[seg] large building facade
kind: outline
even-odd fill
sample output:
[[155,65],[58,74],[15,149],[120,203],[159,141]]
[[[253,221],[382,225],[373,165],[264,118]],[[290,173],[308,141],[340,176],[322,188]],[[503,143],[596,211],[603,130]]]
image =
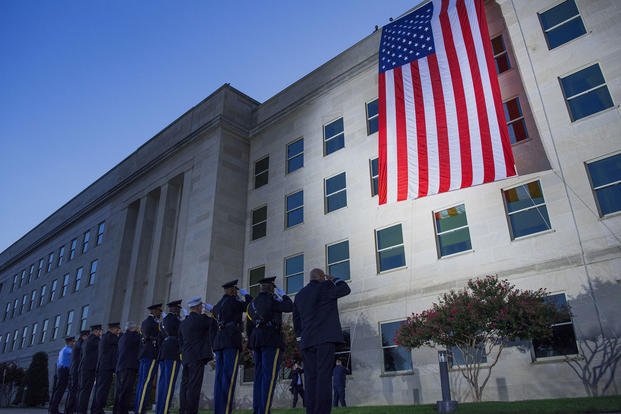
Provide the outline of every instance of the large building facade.
[[[486,2],[487,17],[518,176],[503,181],[380,207],[377,198],[377,52],[381,31],[377,31],[262,104],[227,85],[222,86],[0,254],[0,360],[26,365],[35,351],[46,351],[54,360],[64,337],[92,324],[143,319],[148,304],[201,294],[212,304],[221,296],[220,284],[237,277],[252,292],[263,275],[275,275],[279,284],[292,296],[308,281],[308,271],[319,266],[348,279],[353,293],[340,301],[341,318],[348,342],[338,350],[352,368],[348,389],[349,404],[404,404],[436,402],[440,395],[436,350],[428,349],[406,350],[394,344],[395,329],[409,314],[426,309],[444,292],[463,287],[468,279],[493,273],[524,289],[547,288],[554,303],[571,305],[572,318],[554,325],[554,341],[521,343],[505,349],[483,397],[492,401],[586,395],[583,384],[564,359],[581,354],[583,339],[621,335],[621,228],[621,115],[621,24],[621,5],[611,0],[500,0]],[[251,370],[241,370],[237,405],[251,405]],[[459,374],[459,355],[455,355],[452,377],[454,394],[462,401],[471,397]],[[278,388],[277,404],[285,404],[290,396],[285,379]],[[208,405],[213,375],[207,368],[204,393]],[[621,381],[615,380],[607,392],[618,392]]]

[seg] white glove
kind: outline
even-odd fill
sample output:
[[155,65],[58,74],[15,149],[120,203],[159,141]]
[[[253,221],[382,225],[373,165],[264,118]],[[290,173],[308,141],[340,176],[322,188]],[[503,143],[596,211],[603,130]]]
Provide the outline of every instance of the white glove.
[[211,312],[213,308],[213,305],[212,305],[208,303],[204,303],[203,306],[204,310],[208,312]]
[[166,312],[162,312],[162,314],[160,320],[163,320],[167,315],[167,313]]
[[181,311],[184,317],[187,317],[188,315],[188,311],[184,308],[182,308]]
[[278,296],[282,296],[281,297],[285,295],[284,289],[283,291],[281,288],[277,287],[275,287],[275,292]]
[[239,291],[241,295],[245,296],[249,294],[249,292],[245,289],[240,289]]

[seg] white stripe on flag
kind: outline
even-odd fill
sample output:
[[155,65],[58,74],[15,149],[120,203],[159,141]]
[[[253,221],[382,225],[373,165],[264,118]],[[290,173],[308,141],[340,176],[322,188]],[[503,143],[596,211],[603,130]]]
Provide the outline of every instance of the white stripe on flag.
[[387,142],[386,149],[386,161],[387,169],[386,173],[387,181],[387,203],[397,202],[397,171],[398,167],[397,158],[396,127],[396,121],[395,116],[396,112],[395,99],[394,76],[394,70],[385,71],[386,101],[386,138]]
[[418,197],[418,172],[419,166],[418,155],[417,128],[415,118],[415,105],[413,93],[413,89],[411,65],[407,64],[402,67],[402,73],[404,88],[405,120],[406,122],[408,161],[408,199],[414,199]]
[[433,92],[427,57],[419,60],[419,66],[421,82],[421,87],[423,94],[423,101],[425,117],[426,133],[426,137],[428,154],[427,158],[428,162],[428,195],[437,194],[439,189],[439,167],[438,144],[437,125],[435,111]]

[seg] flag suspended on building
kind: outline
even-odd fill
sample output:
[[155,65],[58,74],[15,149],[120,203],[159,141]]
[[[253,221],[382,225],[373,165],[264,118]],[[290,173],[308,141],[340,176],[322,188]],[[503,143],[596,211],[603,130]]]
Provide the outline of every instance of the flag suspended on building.
[[422,197],[503,179],[516,174],[507,127],[505,121],[484,8],[484,0],[433,0],[403,17],[383,27],[379,53],[379,204]]

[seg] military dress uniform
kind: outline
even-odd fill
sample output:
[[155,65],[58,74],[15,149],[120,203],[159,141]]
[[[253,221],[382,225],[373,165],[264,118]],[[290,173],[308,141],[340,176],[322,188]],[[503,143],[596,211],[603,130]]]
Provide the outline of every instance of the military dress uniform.
[[[252,349],[255,368],[255,374],[253,386],[253,414],[270,414],[274,388],[276,383],[283,351],[285,347],[282,332],[282,313],[293,312],[293,304],[290,298],[285,295],[281,297],[270,292],[262,291],[251,303],[248,308],[248,322],[254,325],[247,345]],[[275,277],[269,277],[258,281],[262,285],[274,283]]]
[[95,379],[98,360],[98,348],[100,340],[101,325],[95,325],[91,327],[91,332],[90,334],[84,343],[81,350],[81,357],[79,373],[80,379],[80,388],[78,405],[77,414],[87,414],[89,400]]
[[118,359],[116,368],[115,400],[113,414],[128,414],[131,403],[131,397],[139,365],[138,361],[141,342],[141,336],[137,331],[128,330],[120,336],[118,346]]
[[[159,368],[160,372],[157,390],[157,414],[164,414],[168,413],[178,375],[180,368],[180,361],[179,330],[181,322],[179,316],[171,312],[166,315],[161,324],[161,334],[162,340],[159,352]],[[178,300],[166,304],[170,308],[180,308],[182,300]]]
[[[205,314],[192,311],[180,324],[179,335],[179,341],[181,349],[181,356],[183,367],[180,391],[180,407],[179,414],[197,414],[199,406],[201,389],[203,379],[205,364],[214,358],[210,339],[213,337],[213,332],[216,328],[215,321]],[[189,307],[197,306],[203,303],[200,298],[194,298],[187,303]]]
[[80,336],[73,346],[71,357],[71,362],[69,372],[69,383],[67,399],[65,405],[65,414],[75,414],[77,407],[80,387],[79,380],[79,371],[81,356],[81,349],[85,341],[84,339],[90,334],[90,330],[84,330],[80,332]]
[[[244,300],[239,299],[237,295],[231,295],[225,294],[213,308],[212,312],[217,322],[217,332],[214,339],[213,346],[216,358],[216,375],[214,387],[214,414],[228,414],[232,412],[238,367],[242,348],[242,316],[253,297],[246,293]],[[234,280],[221,286],[225,289],[236,288],[238,280]]]
[[60,350],[56,365],[56,383],[50,401],[49,410],[50,414],[59,414],[58,408],[69,382],[71,360],[72,358],[72,348],[71,344],[74,340],[73,336],[65,338],[66,345]]
[[102,336],[98,346],[98,361],[95,388],[95,392],[91,408],[91,414],[103,414],[113,377],[117,362],[118,350],[118,335],[111,331],[111,329],[119,329],[120,323],[113,323],[109,325],[109,330]]
[[[136,391],[135,410],[135,414],[144,414],[149,406],[149,400],[150,390],[155,377],[157,376],[157,362],[159,343],[159,337],[160,331],[158,322],[152,313],[141,323],[142,344],[139,357],[139,365],[138,378]],[[148,307],[149,310],[153,312],[161,308],[162,304],[156,304]]]

